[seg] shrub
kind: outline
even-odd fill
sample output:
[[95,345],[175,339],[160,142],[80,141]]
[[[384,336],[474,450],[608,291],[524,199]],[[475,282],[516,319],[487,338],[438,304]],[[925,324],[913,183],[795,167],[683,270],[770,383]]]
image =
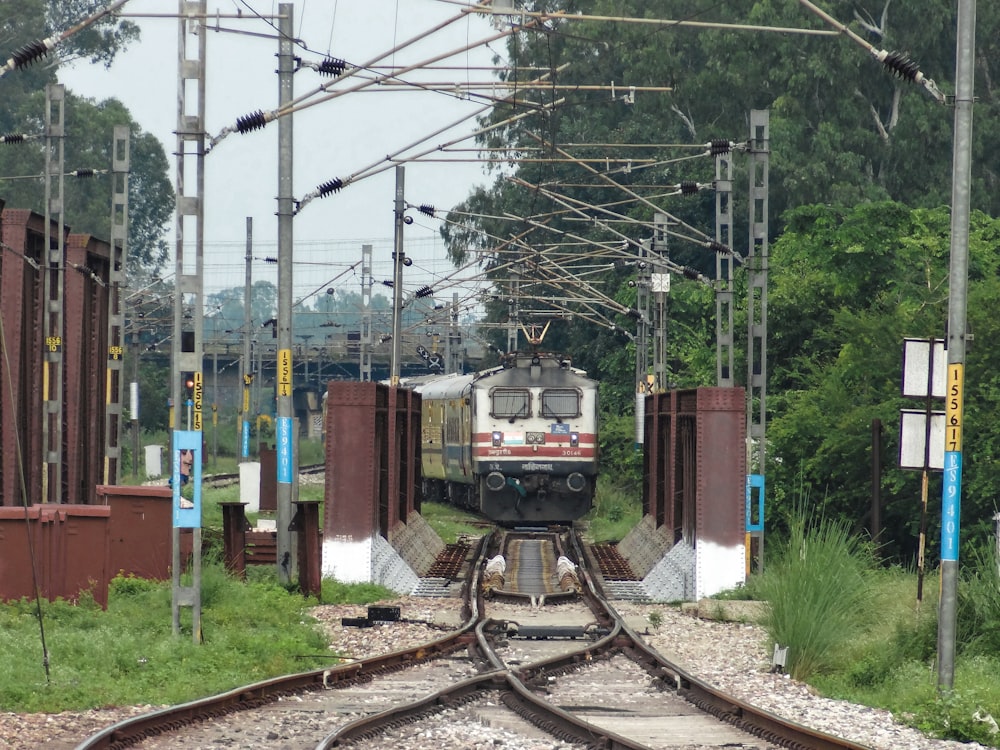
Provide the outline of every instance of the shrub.
[[997,554],[994,546],[983,549],[977,549],[967,556],[968,560],[960,569],[960,580],[958,589],[957,634],[958,647],[962,653],[969,656],[984,655],[994,655],[1000,652],[1000,581],[998,577]]
[[866,575],[875,566],[870,548],[856,537],[851,536],[846,523],[823,518],[812,524],[800,510],[792,519],[788,541],[759,580],[759,591],[769,603],[764,625],[774,643],[788,647],[787,669],[794,678],[804,680],[833,666],[839,652],[861,628],[867,617],[872,600],[871,587]]

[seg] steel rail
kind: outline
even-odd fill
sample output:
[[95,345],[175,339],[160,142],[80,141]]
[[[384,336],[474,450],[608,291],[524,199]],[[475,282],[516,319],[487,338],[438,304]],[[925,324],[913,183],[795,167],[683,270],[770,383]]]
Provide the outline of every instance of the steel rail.
[[[641,666],[653,677],[661,680],[665,689],[672,688],[681,696],[702,710],[741,729],[768,741],[798,750],[872,750],[867,746],[792,722],[727,694],[694,676],[664,657],[645,642],[603,596],[586,569],[581,569],[580,574],[588,589],[621,627],[615,637],[624,654]],[[579,537],[574,533],[572,541],[577,559],[584,559]],[[538,679],[534,671],[540,665],[536,664],[521,670],[527,680]],[[560,669],[567,664],[559,664]]]
[[[358,661],[264,680],[217,695],[177,705],[124,720],[106,728],[77,745],[75,750],[117,750],[128,747],[140,740],[175,730],[187,725],[267,704],[287,695],[356,683],[440,657],[470,646],[475,640],[474,628],[480,620],[482,610],[475,596],[470,596],[463,615],[466,619],[460,628],[436,640],[413,647]],[[485,536],[481,541],[475,564],[471,566],[470,579],[466,583],[470,591],[476,591],[489,536]]]
[[[687,672],[648,646],[604,597],[591,574],[582,565],[578,572],[585,591],[581,592],[600,624],[608,626],[608,634],[572,652],[510,670],[495,653],[490,640],[507,632],[505,623],[485,618],[479,579],[496,534],[483,537],[467,581],[465,623],[457,630],[430,643],[365,660],[259,682],[225,693],[125,720],[105,729],[77,746],[76,750],[118,750],[145,738],[236,711],[259,707],[288,694],[352,684],[444,655],[464,647],[484,662],[484,673],[417,700],[349,723],[323,739],[317,750],[375,735],[387,726],[414,721],[444,709],[457,707],[484,695],[499,692],[501,701],[510,709],[553,736],[594,747],[618,750],[648,750],[647,746],[598,727],[551,704],[531,689],[547,682],[550,675],[569,672],[596,660],[621,654],[637,663],[665,690],[671,690],[706,713],[769,742],[800,750],[869,750],[866,746],[797,724],[730,696]],[[586,560],[578,535],[571,534],[573,553],[578,561]]]
[[500,690],[502,702],[510,709],[543,730],[560,739],[583,743],[590,747],[612,750],[649,750],[646,746],[577,718],[572,714],[557,707],[532,692],[508,670],[496,670],[463,681],[419,700],[353,721],[329,735],[316,746],[316,750],[325,750],[371,738],[380,734],[386,727],[405,722],[413,722],[430,716],[444,709],[455,708],[472,701],[485,694]]

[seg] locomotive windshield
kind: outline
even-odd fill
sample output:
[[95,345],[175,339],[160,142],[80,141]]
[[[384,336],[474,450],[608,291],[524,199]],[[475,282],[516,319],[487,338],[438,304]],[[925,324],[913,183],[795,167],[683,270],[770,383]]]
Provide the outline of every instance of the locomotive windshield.
[[528,417],[529,413],[529,392],[524,390],[496,390],[491,394],[492,402],[492,416],[500,418]]
[[568,418],[576,418],[580,413],[579,407],[580,399],[579,394],[576,390],[564,389],[548,389],[542,392],[541,401],[541,413],[543,417]]

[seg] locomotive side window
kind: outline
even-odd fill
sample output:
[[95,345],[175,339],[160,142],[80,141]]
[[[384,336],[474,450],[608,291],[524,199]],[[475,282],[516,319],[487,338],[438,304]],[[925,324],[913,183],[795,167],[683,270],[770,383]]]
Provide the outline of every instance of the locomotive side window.
[[580,414],[580,396],[578,391],[569,389],[547,389],[542,392],[541,399],[541,415],[545,417],[566,418],[577,418]]
[[527,417],[529,413],[529,392],[524,390],[498,390],[493,391],[491,395],[491,413],[493,417],[504,418]]

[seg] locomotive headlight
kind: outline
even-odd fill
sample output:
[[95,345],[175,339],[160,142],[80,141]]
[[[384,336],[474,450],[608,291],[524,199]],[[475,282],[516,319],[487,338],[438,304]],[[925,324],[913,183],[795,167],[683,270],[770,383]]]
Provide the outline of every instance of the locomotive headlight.
[[579,432],[571,432],[570,435],[570,447],[579,447]]
[[492,431],[492,445],[497,448],[501,447],[502,443],[502,433],[499,431]]
[[488,474],[485,481],[487,487],[490,491],[497,492],[505,488],[506,482],[506,478],[502,473],[493,471]]

